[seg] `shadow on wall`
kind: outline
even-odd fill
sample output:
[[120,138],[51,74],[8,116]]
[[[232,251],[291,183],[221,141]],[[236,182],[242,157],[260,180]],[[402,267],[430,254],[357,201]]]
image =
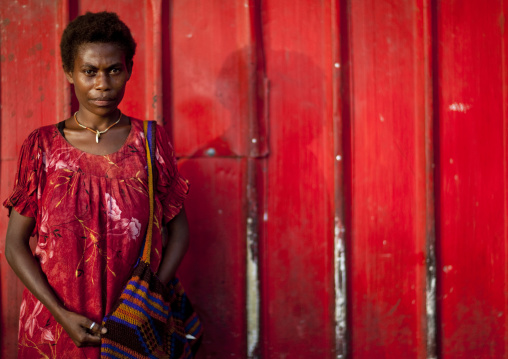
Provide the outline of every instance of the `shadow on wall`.
[[[264,94],[263,74],[257,74],[252,47],[243,47],[231,53],[223,63],[214,84],[209,84],[207,91],[174,104],[176,122],[198,124],[188,130],[197,132],[183,135],[205,139],[193,148],[189,157],[181,158],[179,171],[190,180],[191,189],[187,205],[191,230],[191,247],[180,269],[180,275],[204,323],[205,333],[200,358],[221,358],[225,355],[244,357],[247,349],[247,320],[246,293],[253,293],[246,288],[247,222],[248,210],[253,204],[249,203],[247,163],[250,157],[252,144],[269,147],[271,153],[256,158],[258,202],[253,205],[258,208],[261,221],[258,227],[259,255],[254,250],[254,262],[259,263],[260,297],[253,300],[260,300],[261,327],[251,327],[251,348],[295,346],[295,339],[326,335],[332,340],[333,326],[321,318],[329,318],[329,308],[316,306],[324,292],[330,292],[332,273],[323,274],[323,268],[329,268],[330,263],[316,258],[325,258],[328,244],[314,238],[330,238],[326,223],[334,221],[325,217],[334,198],[333,183],[333,149],[325,146],[333,144],[332,133],[325,133],[325,128],[332,129],[330,107],[324,94],[326,84],[323,72],[308,56],[291,51],[266,50],[267,72],[270,81],[269,94]],[[200,136],[199,131],[209,131],[211,127],[218,130],[216,136]],[[312,350],[328,356],[330,348],[316,348]],[[303,353],[310,349],[301,340]],[[270,118],[267,126],[265,114]]]

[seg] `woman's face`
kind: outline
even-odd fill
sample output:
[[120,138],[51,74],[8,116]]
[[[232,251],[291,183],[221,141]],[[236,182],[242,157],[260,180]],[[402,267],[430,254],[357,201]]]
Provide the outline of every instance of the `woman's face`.
[[113,43],[87,43],[79,46],[75,59],[74,68],[71,72],[67,72],[66,75],[69,82],[74,85],[75,93],[80,105],[79,110],[89,112],[97,116],[106,116],[111,114],[116,110],[124,95],[126,84],[130,77],[132,68],[132,64],[126,63],[125,57],[124,53],[119,46]]

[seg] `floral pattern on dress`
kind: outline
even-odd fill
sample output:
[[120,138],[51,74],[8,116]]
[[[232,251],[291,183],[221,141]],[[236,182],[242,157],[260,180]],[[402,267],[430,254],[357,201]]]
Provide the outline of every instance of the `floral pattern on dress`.
[[[37,245],[34,251],[42,269],[55,293],[69,310],[81,314],[98,323],[111,309],[138,258],[141,249],[148,220],[148,198],[145,145],[141,121],[131,118],[131,131],[123,146],[117,152],[104,156],[89,154],[71,146],[59,132],[55,125],[42,127],[30,134],[22,147],[14,190],[4,203],[7,208],[14,208],[19,214],[36,218]],[[29,291],[25,290],[20,310],[18,358],[100,358],[100,349],[96,347],[77,348],[67,334],[43,305]],[[156,193],[154,215],[153,249],[151,261],[152,269],[156,271],[161,260],[162,248],[162,224],[172,219],[180,210],[188,190],[188,183],[178,173],[172,147],[163,129],[157,125],[156,138]]]
[[50,238],[49,233],[50,229],[48,223],[48,211],[43,209],[43,212],[41,216],[40,226],[39,233],[40,239],[37,244],[35,251],[35,255],[39,258],[40,263],[43,264],[49,259],[53,258],[54,252],[55,243],[53,238]]
[[139,236],[141,232],[141,224],[139,220],[133,217],[129,218],[131,219],[121,217],[122,211],[117,204],[116,199],[112,197],[108,192],[105,195],[107,205],[108,217],[109,218],[116,223],[113,230],[121,232],[119,234],[126,236],[132,240],[136,240]]

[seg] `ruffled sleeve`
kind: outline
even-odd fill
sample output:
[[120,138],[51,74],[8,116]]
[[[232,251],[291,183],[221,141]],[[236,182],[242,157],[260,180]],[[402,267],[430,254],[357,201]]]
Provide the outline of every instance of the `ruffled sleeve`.
[[164,222],[167,223],[179,213],[187,196],[189,189],[189,182],[178,172],[176,160],[173,148],[165,131],[161,126],[157,125],[156,134],[156,151],[155,155],[156,159],[157,181],[156,188],[158,197],[162,205]]
[[16,177],[14,188],[10,196],[4,201],[3,206],[9,210],[9,216],[12,208],[22,215],[36,218],[38,209],[37,198],[37,193],[42,167],[42,154],[39,145],[39,130],[34,130],[23,143],[18,161]]

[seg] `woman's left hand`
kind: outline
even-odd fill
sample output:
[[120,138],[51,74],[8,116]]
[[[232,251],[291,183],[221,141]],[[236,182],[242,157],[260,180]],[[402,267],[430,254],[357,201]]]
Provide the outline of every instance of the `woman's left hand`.
[[77,347],[96,346],[101,346],[101,334],[107,334],[107,329],[103,327],[98,323],[94,322],[86,317],[76,313],[65,310],[62,310],[55,318],[62,326]]

